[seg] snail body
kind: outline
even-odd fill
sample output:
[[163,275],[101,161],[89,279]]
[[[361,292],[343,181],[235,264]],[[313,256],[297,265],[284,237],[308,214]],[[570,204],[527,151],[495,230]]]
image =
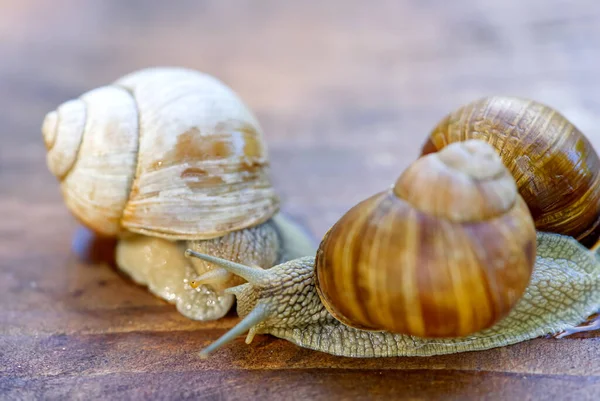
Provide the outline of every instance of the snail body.
[[[225,268],[245,276],[249,283],[226,290],[237,297],[237,311],[242,320],[232,329],[201,352],[200,357],[206,357],[248,330],[246,344],[250,343],[256,334],[269,334],[305,348],[334,355],[360,358],[373,357],[430,356],[489,349],[513,344],[562,331],[577,326],[600,308],[600,256],[588,250],[573,238],[552,233],[538,233],[535,269],[525,293],[506,317],[490,328],[463,337],[445,338],[428,338],[382,331],[362,330],[344,324],[328,312],[317,292],[314,269],[315,257],[304,257],[289,261],[265,271],[261,276],[252,275],[253,270],[238,266]],[[189,251],[189,255],[201,257],[223,266],[228,261],[211,258]]]
[[[45,116],[42,131],[47,150],[47,166],[58,180],[67,207],[81,223],[99,235],[118,237],[117,264],[138,282],[148,286],[156,294],[170,301],[186,299],[179,310],[189,317],[202,320],[217,318],[225,314],[233,302],[233,297],[222,294],[222,289],[242,283],[240,278],[221,271],[215,273],[213,279],[199,288],[189,285],[194,275],[213,269],[211,264],[183,259],[180,247],[189,247],[260,268],[268,268],[283,261],[282,227],[273,218],[279,215],[279,198],[270,182],[268,152],[262,130],[255,116],[232,90],[212,76],[184,68],[150,68],[131,73],[108,85],[94,89],[73,100],[67,101]],[[159,274],[162,266],[168,266],[164,274]]]
[[[257,334],[268,333],[305,347],[337,355],[357,357],[394,356],[424,356],[494,348],[561,331],[579,324],[600,308],[600,243],[589,239],[596,229],[587,212],[576,214],[571,218],[585,217],[580,224],[562,215],[570,224],[557,224],[552,231],[542,231],[544,218],[535,218],[534,212],[540,203],[553,210],[552,202],[535,200],[530,207],[529,194],[547,195],[548,190],[535,192],[540,181],[550,186],[560,178],[552,168],[536,170],[537,175],[525,181],[534,188],[523,185],[502,156],[502,148],[495,147],[493,139],[467,139],[446,143],[434,152],[426,145],[422,156],[404,171],[394,185],[351,208],[324,236],[316,255],[286,262],[267,271],[257,271],[191,250],[185,251],[188,255],[219,265],[249,282],[226,291],[237,296],[238,314],[243,318],[239,324],[202,352],[206,356],[248,330],[247,343]],[[587,174],[591,187],[577,191],[583,199],[564,204],[570,214],[573,203],[589,210],[598,210],[596,173]],[[591,147],[584,151],[590,167],[594,167],[598,156]],[[550,149],[559,160],[569,151]],[[545,180],[536,176],[547,171],[552,174]],[[555,131],[539,131],[539,136],[554,135]],[[503,133],[508,144],[514,142],[510,134]],[[562,199],[558,194],[550,193],[552,199]],[[533,144],[547,143],[539,137]],[[569,230],[579,228],[579,235]],[[552,158],[542,152],[541,157]]]

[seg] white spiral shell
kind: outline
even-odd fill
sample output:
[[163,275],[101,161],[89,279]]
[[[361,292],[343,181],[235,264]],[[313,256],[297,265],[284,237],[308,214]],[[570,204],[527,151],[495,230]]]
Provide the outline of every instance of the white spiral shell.
[[171,239],[208,239],[264,222],[278,212],[279,200],[272,187],[268,176],[269,166],[267,149],[261,128],[255,117],[234,92],[214,77],[196,71],[180,68],[153,68],[141,70],[125,76],[110,85],[89,91],[77,99],[66,102],[45,117],[42,130],[48,151],[47,158],[48,168],[60,181],[65,202],[74,215],[84,224],[102,235],[116,235],[124,231]]

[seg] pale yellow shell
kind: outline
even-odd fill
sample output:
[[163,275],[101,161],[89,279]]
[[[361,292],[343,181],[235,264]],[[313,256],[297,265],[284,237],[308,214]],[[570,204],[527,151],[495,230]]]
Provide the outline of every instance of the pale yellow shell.
[[66,102],[46,116],[42,129],[48,151],[47,160],[49,169],[60,181],[65,202],[74,215],[86,225],[100,234],[113,235],[126,231],[170,239],[208,239],[265,222],[279,210],[279,200],[270,182],[268,156],[262,130],[254,115],[231,89],[210,75],[182,68],[154,68],[141,70],[125,76],[110,85],[87,92],[78,99]]

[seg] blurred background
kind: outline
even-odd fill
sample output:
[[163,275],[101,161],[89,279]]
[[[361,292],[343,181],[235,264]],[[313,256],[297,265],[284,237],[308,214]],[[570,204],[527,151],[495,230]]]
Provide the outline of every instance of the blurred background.
[[76,258],[73,243],[89,241],[65,206],[58,184],[46,167],[46,153],[40,130],[45,114],[66,101],[143,67],[184,66],[216,76],[236,91],[259,118],[269,144],[273,183],[281,196],[283,210],[303,223],[317,239],[355,203],[389,186],[417,156],[430,130],[449,112],[479,97],[494,94],[530,97],[558,109],[586,134],[596,149],[600,149],[600,0],[327,0],[278,1],[254,0],[176,1],[154,0],[0,0],[0,396],[29,393],[44,399],[86,394],[123,397],[123,392],[140,396],[176,392],[183,398],[200,394],[219,401],[238,391],[249,394],[330,399],[341,394],[401,395],[422,399],[492,398],[499,393],[508,399],[555,398],[596,399],[598,392],[598,338],[563,340],[542,339],[491,351],[430,358],[398,358],[356,361],[315,353],[269,336],[259,336],[250,347],[240,339],[216,360],[199,361],[194,354],[236,323],[235,314],[215,322],[194,322],[101,262]]
[[[599,119],[600,111],[600,3],[596,0],[517,0],[292,1],[151,1],[1,0],[0,5],[0,123],[2,127],[2,179],[10,181],[10,168],[17,165],[33,173],[28,180],[18,182],[18,198],[28,199],[41,180],[53,179],[46,171],[40,128],[44,115],[62,102],[142,67],[161,65],[187,66],[214,75],[232,87],[258,115],[270,143],[274,182],[282,192],[285,210],[306,222],[318,237],[345,211],[358,201],[390,184],[416,155],[427,133],[444,114],[478,97],[494,93],[530,97],[556,107],[588,135],[596,147],[600,147]],[[19,150],[7,152],[8,144],[17,142]],[[47,197],[60,201],[58,189]],[[301,174],[307,167],[318,174]]]

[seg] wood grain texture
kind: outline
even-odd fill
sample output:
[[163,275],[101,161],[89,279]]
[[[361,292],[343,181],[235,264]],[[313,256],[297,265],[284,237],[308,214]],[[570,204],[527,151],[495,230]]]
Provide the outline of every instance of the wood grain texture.
[[419,152],[427,134],[446,113],[477,97],[496,93],[530,97],[557,108],[588,136],[593,145],[600,150],[600,3],[594,0],[394,1],[363,2],[355,0],[285,2],[267,1],[123,1],[82,2],[73,0],[0,2],[0,221],[0,399],[175,399],[190,398],[213,399],[332,399],[410,398],[415,399],[594,399],[600,389],[600,332],[581,333],[564,339],[540,339],[490,351],[428,358],[348,359],[308,351],[269,336],[258,336],[249,347],[241,338],[206,361],[195,358],[195,353],[237,322],[234,314],[214,323],[191,322],[113,269],[110,241],[93,241],[65,209],[56,181],[47,170],[40,128],[44,115],[64,101],[142,67],[157,65],[181,65],[213,74],[235,89],[259,117],[268,141],[274,184],[282,196],[283,210],[304,223],[317,239],[352,205],[389,186]]

